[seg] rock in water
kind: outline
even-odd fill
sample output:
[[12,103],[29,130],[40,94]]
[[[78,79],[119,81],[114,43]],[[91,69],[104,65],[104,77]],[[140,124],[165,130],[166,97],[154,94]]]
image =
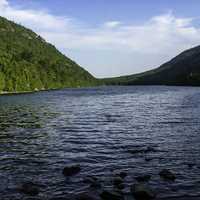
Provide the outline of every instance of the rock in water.
[[63,169],[63,175],[66,176],[72,176],[78,174],[81,170],[81,169],[80,165],[74,165],[72,166],[68,166]]
[[147,182],[151,179],[151,175],[141,175],[143,176],[139,176],[135,178],[138,182]]
[[115,192],[107,191],[103,191],[100,196],[103,200],[124,200],[124,197],[122,195]]
[[144,152],[146,153],[151,152],[156,152],[157,150],[153,147],[150,146],[146,148]]
[[155,192],[148,186],[143,184],[134,184],[136,185],[132,185],[131,188],[131,192],[135,199],[138,200],[150,200],[155,198],[156,196]]
[[123,179],[120,177],[116,177],[113,179],[113,183],[114,187],[120,189],[118,190],[123,190],[125,187],[123,183]]
[[146,161],[148,162],[154,159],[152,158],[146,157],[145,160]]
[[113,184],[115,185],[119,185],[123,183],[123,179],[120,177],[115,177],[113,180]]
[[119,175],[122,179],[126,178],[127,174],[126,172],[120,172]]
[[[75,200],[73,199],[75,198],[71,197],[57,196],[58,197],[54,197],[47,200]],[[44,200],[44,199],[43,198],[43,200]]]
[[101,186],[101,184],[96,177],[88,177],[82,181],[85,182],[83,183],[90,184],[90,187],[96,188],[100,188]]
[[100,197],[98,197],[92,194],[88,193],[81,193],[77,196],[76,196],[75,200],[100,200]]
[[21,186],[20,191],[24,193],[25,194],[33,196],[35,196],[39,194],[39,190],[37,186],[34,184],[30,182],[29,183],[25,183]]
[[118,190],[123,190],[125,187],[125,185],[123,183],[115,186]]
[[163,169],[159,174],[161,177],[167,180],[172,180],[173,182],[176,178],[176,177],[171,171],[167,169]]
[[194,167],[196,165],[193,163],[189,163],[187,164],[190,169]]

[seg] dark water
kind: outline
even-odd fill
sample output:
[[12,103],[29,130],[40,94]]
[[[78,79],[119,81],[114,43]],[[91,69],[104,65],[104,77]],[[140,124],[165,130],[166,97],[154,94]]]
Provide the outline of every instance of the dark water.
[[[22,199],[26,197],[15,189],[24,182],[31,181],[40,185],[41,192],[38,196],[43,199],[55,196],[74,194],[84,191],[92,190],[82,181],[88,176],[95,176],[99,178],[104,188],[112,189],[112,180],[115,173],[122,171],[128,172],[128,176],[125,180],[126,187],[123,191],[129,200],[129,186],[137,181],[133,178],[139,175],[148,174],[153,175],[149,183],[158,193],[158,198],[189,195],[200,196],[200,88],[186,87],[139,87],[114,87],[86,89],[80,89],[44,92],[34,94],[10,96],[0,96],[0,199]],[[64,166],[77,163],[81,165],[81,173],[69,179],[65,178],[61,173]],[[161,179],[158,174],[162,168],[171,169],[177,176],[176,182],[168,182]],[[157,151],[131,154],[130,150],[152,147]],[[195,165],[192,167],[187,167],[190,163]],[[153,158],[147,162],[145,158]]]

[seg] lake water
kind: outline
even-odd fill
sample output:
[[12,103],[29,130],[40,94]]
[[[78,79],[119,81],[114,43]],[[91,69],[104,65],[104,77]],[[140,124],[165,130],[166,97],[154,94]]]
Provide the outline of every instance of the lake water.
[[[127,199],[132,199],[130,195],[130,185],[136,182],[135,177],[139,175],[150,174],[152,177],[149,184],[157,193],[158,198],[183,196],[185,195],[200,196],[200,88],[191,87],[131,86],[129,87],[104,87],[84,89],[72,89],[11,96],[0,96],[0,199],[22,199],[28,196],[18,192],[16,188],[25,182],[30,181],[39,185],[41,191],[39,195],[42,199],[51,197],[72,195],[85,191],[92,191],[98,194],[100,189],[90,188],[88,184],[83,181],[87,176],[96,176],[104,188],[113,190],[112,179],[116,173],[123,171],[128,173],[125,182],[125,188],[123,192]],[[63,167],[73,164],[81,164],[81,172],[75,176],[66,179],[62,174]],[[158,174],[164,168],[172,170],[176,175],[177,179],[173,182],[166,181],[160,178]],[[152,147],[155,151],[130,153],[136,149]]]

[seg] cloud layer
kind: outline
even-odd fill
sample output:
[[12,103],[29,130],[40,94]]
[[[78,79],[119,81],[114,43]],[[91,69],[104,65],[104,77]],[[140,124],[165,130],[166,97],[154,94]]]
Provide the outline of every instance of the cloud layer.
[[20,8],[11,6],[7,0],[0,0],[0,15],[30,28],[34,30],[48,41],[57,46],[62,52],[76,60],[80,64],[82,65],[93,74],[98,77],[115,76],[139,72],[156,67],[182,51],[186,49],[200,44],[200,28],[193,25],[195,19],[191,18],[179,18],[175,16],[170,12],[159,16],[155,16],[139,25],[131,24],[125,24],[119,21],[108,21],[95,27],[91,27],[87,24],[75,19],[65,16],[55,16],[45,10],[37,10]]

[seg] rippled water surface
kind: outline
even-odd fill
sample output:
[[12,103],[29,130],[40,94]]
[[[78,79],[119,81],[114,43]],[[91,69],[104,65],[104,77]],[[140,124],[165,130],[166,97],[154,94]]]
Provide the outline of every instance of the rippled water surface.
[[[16,188],[24,182],[30,181],[39,184],[41,190],[39,197],[46,198],[63,195],[74,194],[92,189],[82,181],[89,176],[97,176],[104,188],[112,189],[112,179],[115,174],[123,170],[129,174],[125,180],[126,187],[123,191],[129,200],[129,186],[137,181],[133,178],[139,175],[148,174],[153,175],[149,183],[157,192],[158,198],[189,195],[200,196],[200,88],[188,87],[149,87],[139,86],[137,87],[104,87],[88,89],[72,89],[31,94],[10,96],[0,96],[0,199],[24,199],[26,195],[19,193]],[[67,180],[62,174],[62,170],[66,165],[81,164],[81,173]],[[171,169],[177,176],[176,182],[168,182],[161,179],[158,174],[164,168]],[[155,151],[132,153],[137,149],[152,147]]]

